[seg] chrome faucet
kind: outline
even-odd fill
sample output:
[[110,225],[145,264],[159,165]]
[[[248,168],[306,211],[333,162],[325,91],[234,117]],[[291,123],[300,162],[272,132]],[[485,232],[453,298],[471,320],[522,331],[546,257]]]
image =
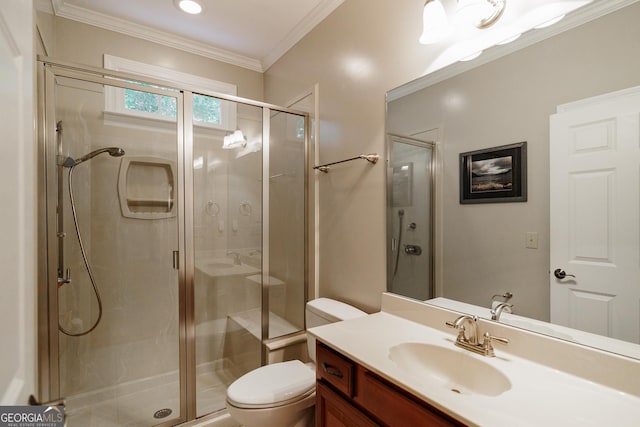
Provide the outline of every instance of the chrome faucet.
[[[457,338],[457,342],[458,341],[476,345],[478,341],[477,332],[477,316],[462,315],[453,322],[446,322],[446,326],[452,327],[458,330],[459,334]],[[464,325],[468,323],[469,325],[469,335],[466,334],[467,329]]]
[[490,310],[491,316],[491,320],[499,321],[501,315],[503,311],[506,311],[507,313],[511,313],[511,309],[513,306],[513,304],[502,302],[495,307]]
[[228,250],[226,253],[227,256],[233,256],[234,261],[234,265],[241,265],[241,261],[240,257],[241,257],[240,253],[237,251]]
[[[452,322],[447,320],[446,325],[459,330],[455,345],[473,352],[489,357],[494,357],[495,353],[491,342],[496,341],[505,344],[510,343],[507,338],[496,337],[487,332],[483,333],[483,340],[480,344],[478,337],[477,316],[463,315]],[[467,327],[465,325],[469,325],[469,335],[466,334]]]

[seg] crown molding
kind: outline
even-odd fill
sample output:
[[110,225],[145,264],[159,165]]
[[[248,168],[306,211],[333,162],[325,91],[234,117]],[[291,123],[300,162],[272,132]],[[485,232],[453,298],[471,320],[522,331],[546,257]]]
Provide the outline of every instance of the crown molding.
[[589,4],[571,13],[564,19],[557,24],[543,29],[531,30],[525,33],[517,40],[507,45],[495,46],[488,49],[478,58],[472,61],[464,62],[457,62],[418,78],[387,92],[386,98],[387,103],[431,86],[469,70],[473,69],[519,50],[594,20],[628,6],[640,0],[606,0]]
[[55,15],[119,33],[153,42],[212,59],[262,73],[264,69],[262,64],[258,59],[252,58],[187,38],[179,36],[126,20],[110,16],[83,8],[68,4],[63,0],[52,0],[53,11]]
[[266,56],[262,60],[262,64],[265,71],[270,67],[288,51],[294,46],[307,34],[342,4],[345,0],[322,0],[305,18],[292,29],[283,40],[279,42],[273,50]]
[[262,73],[278,60],[316,26],[342,4],[345,0],[323,0],[299,23],[292,30],[272,51],[261,60],[238,54],[234,52],[212,46],[198,41],[159,30],[123,19],[107,15],[84,8],[68,4],[63,0],[36,0],[36,7],[40,11],[130,36],[135,37],[205,57]]

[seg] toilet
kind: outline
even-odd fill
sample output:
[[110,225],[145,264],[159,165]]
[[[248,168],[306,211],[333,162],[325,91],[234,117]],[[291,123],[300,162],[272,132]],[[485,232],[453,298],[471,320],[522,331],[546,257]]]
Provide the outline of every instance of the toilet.
[[[308,427],[314,425],[315,385],[316,378],[315,367],[315,339],[308,334],[307,339],[308,352],[311,362],[306,363],[296,360],[276,363],[260,367],[244,375],[232,383],[227,390],[226,405],[231,416],[244,427]],[[305,316],[307,328],[323,325],[349,319],[366,316],[365,312],[347,304],[327,298],[319,298],[306,303]]]

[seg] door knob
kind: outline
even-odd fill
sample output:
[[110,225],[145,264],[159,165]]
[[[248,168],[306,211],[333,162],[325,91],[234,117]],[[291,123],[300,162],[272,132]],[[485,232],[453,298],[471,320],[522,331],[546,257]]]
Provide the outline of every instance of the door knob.
[[572,274],[568,274],[563,270],[559,268],[555,270],[554,271],[554,276],[559,279],[564,279],[567,277],[571,277],[575,278],[576,276]]

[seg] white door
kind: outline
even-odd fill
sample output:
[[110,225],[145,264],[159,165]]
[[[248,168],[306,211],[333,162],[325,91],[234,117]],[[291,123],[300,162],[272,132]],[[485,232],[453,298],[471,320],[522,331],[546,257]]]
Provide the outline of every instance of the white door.
[[0,361],[0,405],[27,404],[28,396],[35,392],[35,269],[36,165],[34,131],[34,88],[33,5],[30,0],[1,0],[0,8],[0,157],[3,161],[0,170],[0,278],[0,332],[2,351]]
[[[640,87],[560,106],[557,113],[550,118],[550,167],[551,173],[550,204],[551,235],[550,240],[550,264],[551,322],[631,342],[640,343]],[[562,280],[553,275],[556,268],[564,271],[568,276]]]

